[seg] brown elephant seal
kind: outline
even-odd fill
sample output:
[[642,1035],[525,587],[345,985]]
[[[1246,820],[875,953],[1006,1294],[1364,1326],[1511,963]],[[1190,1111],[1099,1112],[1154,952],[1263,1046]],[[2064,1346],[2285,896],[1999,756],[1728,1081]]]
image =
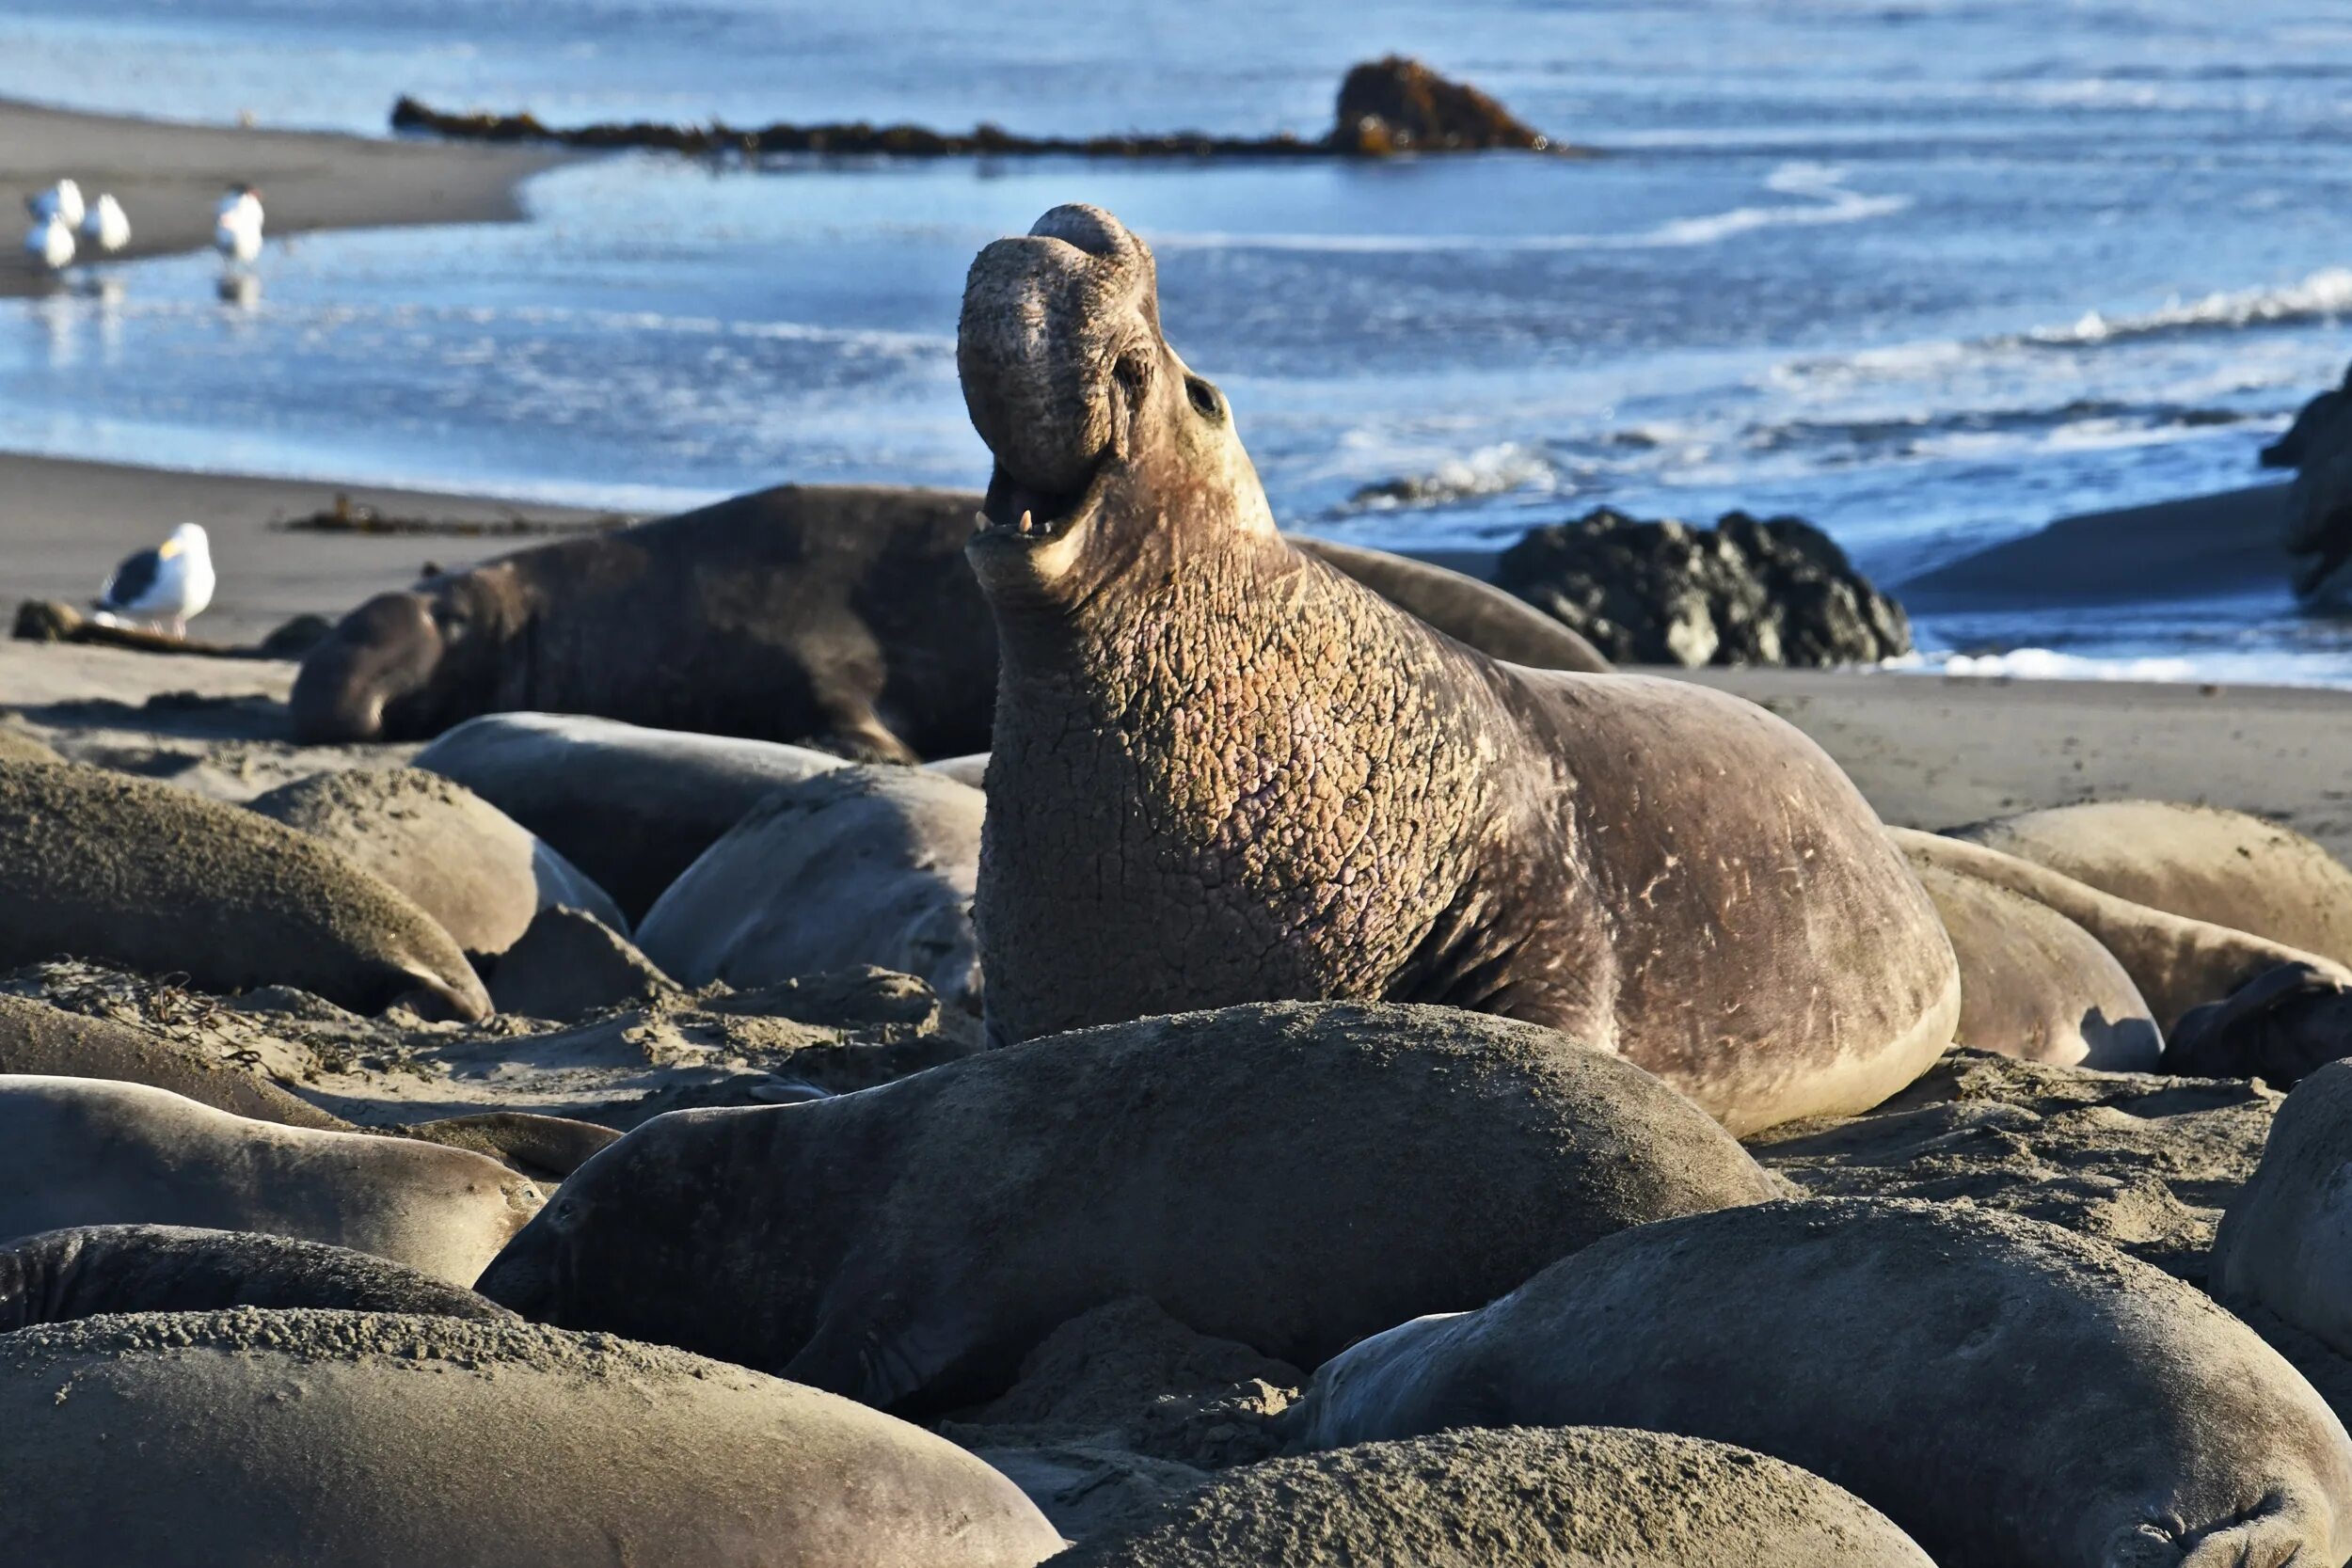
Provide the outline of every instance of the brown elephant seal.
[[1415,1309],[1485,1302],[1558,1256],[1630,1224],[1773,1196],[1774,1185],[1726,1133],[1653,1077],[1539,1026],[1431,1006],[1279,1004],[1146,1020],[971,1056],[870,1089],[800,1105],[672,1113],[644,1124],[580,1169],[477,1282],[482,1292],[535,1319],[677,1344],[882,1405],[990,1398],[1012,1382],[1022,1356],[1062,1322],[1107,1302],[1143,1294],[1192,1329],[1303,1366]]
[[1951,830],[1951,835],[2022,858],[2122,898],[2168,912],[2244,931],[2352,965],[2352,871],[2310,838],[2249,813],[2153,800],[2084,803],[2026,813]]
[[340,1311],[244,1309],[89,1319],[21,1330],[0,1344],[0,1535],[26,1563],[151,1563],[197,1568],[306,1563],[346,1568],[566,1568],[607,1562],[640,1568],[1025,1568],[1060,1549],[1062,1540],[1009,1481],[941,1438],[835,1397],[666,1349],[510,1323]]
[[999,621],[1000,685],[977,911],[992,1039],[1005,1042],[1115,1020],[1263,999],[1353,997],[1442,1003],[1547,1023],[1655,1071],[1738,1132],[1873,1105],[1924,1070],[1947,1045],[1961,1007],[1956,962],[1932,907],[1857,790],[1814,743],[1758,706],[1682,682],[1534,671],[1498,662],[1443,636],[1280,539],[1221,393],[1187,369],[1161,335],[1152,254],[1105,212],[1065,206],[980,253],[967,282],[958,352],[966,405],[997,462],[970,558]]
[[69,954],[157,974],[182,973],[199,989],[226,993],[272,983],[299,987],[348,1008],[374,1013],[404,1001],[430,1014],[477,1020],[491,1012],[488,995],[453,940],[408,898],[301,832],[251,813],[153,782],[86,767],[0,763],[0,969]]
[[2328,1344],[2340,1354],[2352,1355],[2352,1063],[2325,1064],[2294,1089],[2276,1115],[2259,1166],[2225,1210],[2211,1253],[2209,1287],[2219,1299],[2233,1306],[2260,1306]]
[[1954,1043],[2011,1057],[2113,1071],[2154,1071],[2166,1045],[2146,1003],[2114,957],[2081,927],[2019,893],[1941,866],[1915,863],[1914,870],[1932,900],[1956,954],[1961,976],[1962,1010]]
[[512,712],[475,719],[452,730],[417,753],[413,766],[453,780],[482,797],[563,855],[611,894],[630,921],[640,920],[674,879],[759,801],[776,790],[844,765],[838,756],[781,743],[652,729],[592,717]]
[[2190,1009],[2227,997],[2250,979],[2282,964],[2304,963],[2337,981],[2352,981],[2352,973],[2323,958],[2251,933],[2174,914],[2108,894],[2027,860],[1950,836],[1898,828],[1886,832],[1915,867],[1933,867],[1983,881],[2031,899],[2083,928],[2113,957],[2140,993],[2160,1028],[2169,1032]]
[[1335,1563],[1418,1568],[1439,1564],[1507,1564],[1519,1568],[1933,1568],[1926,1555],[1888,1520],[1851,1495],[1787,1463],[1730,1446],[1652,1432],[1572,1426],[1549,1430],[1463,1430],[1266,1461],[1223,1473],[1110,1536],[1090,1538],[1055,1561],[1055,1568],[1319,1568]]
[[1850,1490],[1900,1527],[1943,1568],[2206,1568],[2340,1562],[2352,1551],[2352,1438],[2309,1383],[2244,1324],[2181,1280],[2055,1227],[2010,1215],[1926,1202],[1845,1199],[1778,1203],[1653,1224],[1596,1243],[1480,1311],[1412,1322],[1358,1345],[1318,1370],[1296,1419],[1304,1446],[1325,1448],[1468,1426],[1598,1424],[1680,1433],[1772,1454]]
[[981,983],[971,913],[986,798],[980,791],[927,768],[851,766],[780,790],[752,810],[674,882],[644,920],[638,945],[662,971],[691,988],[721,980],[740,990],[862,964],[918,976],[947,1001],[980,1011]]
[[339,1131],[349,1127],[342,1119],[294,1095],[258,1072],[222,1063],[197,1050],[134,1025],[82,1015],[28,998],[0,994],[0,1075],[30,1075],[111,1080],[151,1085],[239,1117],[289,1126]]
[[531,1182],[485,1155],[419,1140],[289,1127],[240,1117],[143,1085],[86,1079],[0,1076],[0,1237],[107,1223],[169,1224],[293,1236],[369,1252],[467,1287],[540,1207],[541,1196]]
[[469,954],[498,955],[516,944],[542,908],[572,908],[590,914],[627,935],[628,924],[610,895],[557,851],[482,798],[443,775],[418,768],[349,769],[318,774],[276,788],[248,802],[248,809],[312,835],[402,893],[434,917]]
[[973,507],[966,495],[879,486],[780,486],[614,532],[548,543],[365,603],[306,657],[290,701],[297,737],[316,743],[425,738],[475,715],[521,709],[586,714],[656,727],[813,744],[863,759],[908,761],[986,747],[993,694],[984,609],[971,594],[960,553]]
[[283,1236],[162,1225],[98,1225],[39,1233],[0,1244],[0,1334],[37,1324],[119,1313],[206,1311],[237,1307],[270,1308],[320,1307],[512,1321],[513,1314],[471,1291],[408,1267],[348,1248]]

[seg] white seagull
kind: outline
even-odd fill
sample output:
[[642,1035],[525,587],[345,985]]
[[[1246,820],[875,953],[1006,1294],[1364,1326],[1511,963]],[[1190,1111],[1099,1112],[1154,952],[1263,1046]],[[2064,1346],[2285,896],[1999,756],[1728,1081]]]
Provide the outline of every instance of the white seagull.
[[258,190],[249,184],[232,185],[216,209],[215,246],[233,263],[249,263],[258,258],[262,246],[263,214]]
[[29,198],[25,204],[34,220],[24,241],[24,249],[37,264],[55,272],[69,266],[76,254],[72,229],[57,214],[41,212],[39,198]]
[[61,179],[48,190],[32,198],[36,217],[55,217],[62,219],[69,229],[79,227],[85,216],[84,198],[77,183],[72,179]]
[[89,206],[80,227],[84,237],[93,242],[101,251],[110,253],[120,250],[129,243],[132,229],[122,207],[112,194],[101,194]]
[[95,606],[115,618],[168,626],[175,636],[185,637],[186,623],[208,607],[216,582],[205,529],[193,522],[182,522],[160,547],[139,551],[124,560],[105,581]]

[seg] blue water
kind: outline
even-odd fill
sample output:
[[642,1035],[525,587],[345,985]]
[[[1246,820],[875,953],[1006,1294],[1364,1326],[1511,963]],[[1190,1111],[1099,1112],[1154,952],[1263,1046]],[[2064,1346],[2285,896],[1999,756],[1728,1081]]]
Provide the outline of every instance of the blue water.
[[[311,235],[266,256],[250,308],[216,303],[210,261],[174,258],[119,267],[112,293],[0,303],[0,447],[662,507],[790,478],[977,483],[986,468],[953,381],[952,332],[963,268],[977,246],[1062,199],[1100,201],[1155,243],[1170,338],[1228,391],[1281,516],[1374,544],[1486,543],[1597,504],[1706,519],[1732,505],[1813,516],[1886,579],[2066,514],[2249,483],[2258,445],[2352,356],[2352,12],[2335,4],[2161,0],[1686,0],[1636,6],[967,4],[925,0],[860,15],[782,0],[674,6],[597,1],[14,5],[0,20],[0,93],[110,110],[377,132],[394,95],[586,118],[993,120],[1025,132],[1319,130],[1348,62],[1400,48],[1488,87],[1536,125],[1613,152],[1589,164],[1503,156],[1361,165],[782,162],[753,169],[633,155],[571,165],[531,183],[527,225]],[[1931,648],[2046,648],[2121,672],[2352,682],[2352,633],[2294,616],[2283,593],[2209,603],[1923,622]],[[1420,480],[1412,506],[1356,499],[1365,485]]]

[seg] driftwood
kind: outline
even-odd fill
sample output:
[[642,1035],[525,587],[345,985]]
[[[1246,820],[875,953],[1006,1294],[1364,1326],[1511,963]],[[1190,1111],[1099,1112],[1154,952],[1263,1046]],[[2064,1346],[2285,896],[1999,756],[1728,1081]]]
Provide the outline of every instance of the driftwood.
[[133,651],[241,659],[294,659],[331,628],[329,623],[316,615],[296,616],[256,645],[237,645],[183,637],[99,619],[59,600],[24,600],[19,606],[13,631],[14,640],[117,647]]

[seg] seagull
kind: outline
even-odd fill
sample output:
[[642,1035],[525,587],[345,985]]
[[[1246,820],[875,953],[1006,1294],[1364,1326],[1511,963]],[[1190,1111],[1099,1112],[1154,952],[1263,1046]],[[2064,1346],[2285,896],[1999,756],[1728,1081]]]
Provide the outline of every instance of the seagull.
[[33,210],[37,217],[56,217],[62,219],[69,229],[78,227],[83,221],[85,214],[84,199],[78,184],[71,179],[61,179],[48,190],[32,198]]
[[258,190],[249,184],[232,185],[217,207],[214,245],[233,263],[249,263],[259,257],[262,244],[263,214]]
[[136,552],[120,562],[102,589],[95,605],[101,611],[130,620],[168,625],[174,636],[185,637],[187,621],[202,611],[211,602],[216,580],[205,529],[195,522],[182,522],[160,547]]
[[131,229],[127,216],[117,198],[110,194],[100,194],[89,207],[80,226],[84,237],[94,242],[100,250],[109,253],[121,250],[130,241]]
[[53,272],[69,266],[76,254],[72,228],[57,214],[41,212],[40,198],[29,198],[25,204],[34,220],[24,241],[24,251],[40,265]]

